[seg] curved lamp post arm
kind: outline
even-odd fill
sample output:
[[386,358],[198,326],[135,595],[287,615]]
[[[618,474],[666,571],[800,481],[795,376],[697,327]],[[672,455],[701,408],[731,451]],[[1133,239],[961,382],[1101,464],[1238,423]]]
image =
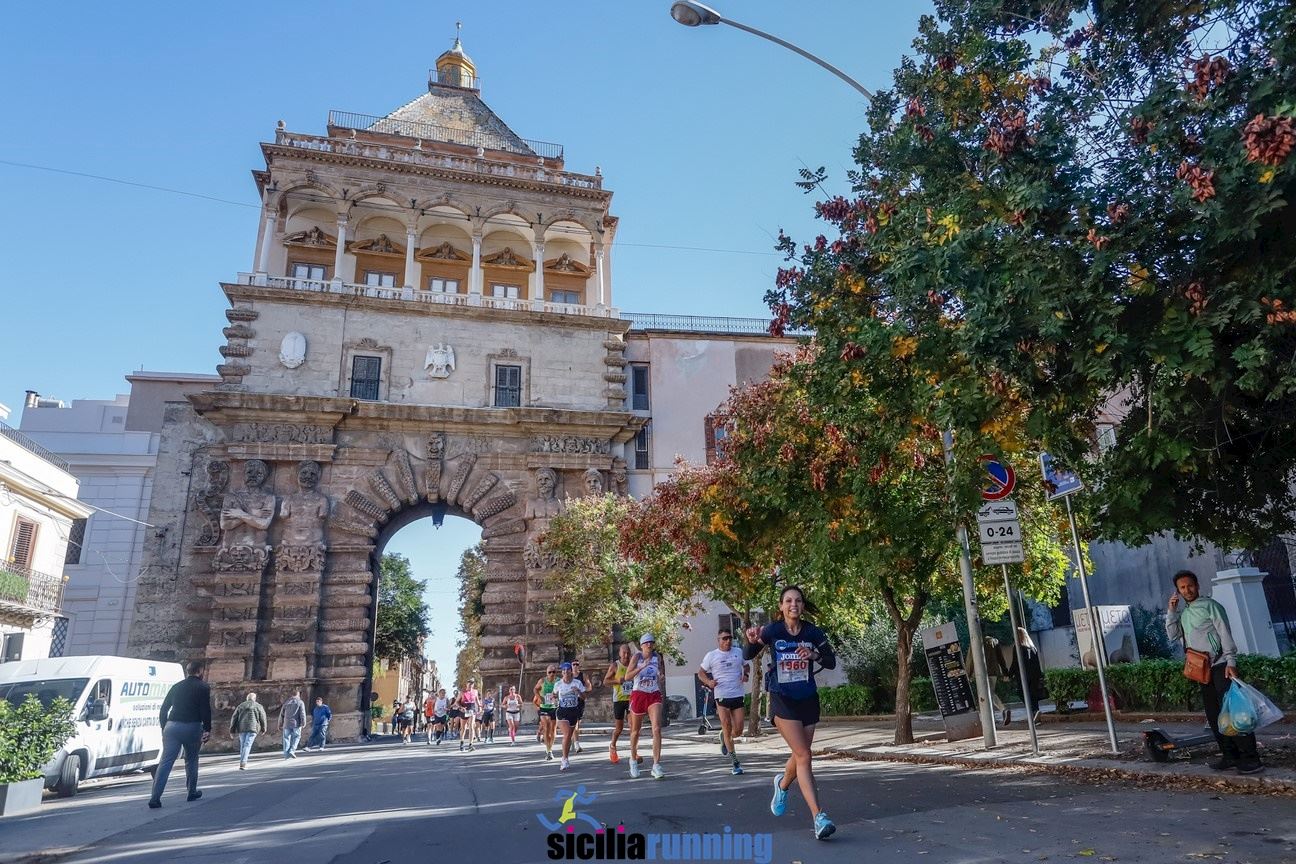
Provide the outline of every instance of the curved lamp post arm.
[[848,84],[872,103],[875,99],[871,92],[850,76],[831,64],[792,43],[771,34],[725,17],[713,8],[695,0],[676,0],[671,7],[671,17],[684,26],[693,27],[723,23],[773,42],[794,52],[827,70]]
[[758,36],[782,46],[796,53],[820,66],[835,75],[863,95],[871,104],[874,99],[873,94],[861,84],[833,65],[790,42],[755,28],[721,16],[719,22]]

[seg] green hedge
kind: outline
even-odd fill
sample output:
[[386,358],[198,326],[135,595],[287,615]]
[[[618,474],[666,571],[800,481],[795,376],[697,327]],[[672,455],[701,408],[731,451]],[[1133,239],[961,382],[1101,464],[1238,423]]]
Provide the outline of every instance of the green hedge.
[[820,688],[818,692],[820,701],[821,713],[827,716],[856,716],[874,713],[874,693],[872,688],[862,685],[847,684],[835,687]]
[[[1144,711],[1192,711],[1201,709],[1199,686],[1182,676],[1182,660],[1151,659],[1129,664],[1114,664],[1107,667],[1108,683],[1119,707],[1125,710]],[[1241,678],[1264,693],[1283,709],[1296,709],[1296,654],[1281,658],[1274,658],[1257,655],[1241,655],[1238,659],[1238,670]],[[1084,701],[1097,682],[1097,671],[1073,668],[1046,670],[1045,679],[1049,694],[1060,706],[1072,701]]]
[[25,701],[14,708],[6,699],[0,699],[0,785],[40,778],[44,766],[74,732],[75,726],[71,718],[73,705],[61,697],[55,699],[47,710],[34,694],[29,694]]
[[929,712],[937,710],[937,702],[930,677],[919,676],[912,679],[910,687],[910,698],[911,712],[916,713]]

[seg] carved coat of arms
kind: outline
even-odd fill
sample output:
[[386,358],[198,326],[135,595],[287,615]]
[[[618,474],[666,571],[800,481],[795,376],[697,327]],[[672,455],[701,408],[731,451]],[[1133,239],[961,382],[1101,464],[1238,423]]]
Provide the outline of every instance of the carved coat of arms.
[[452,347],[444,343],[439,343],[429,348],[426,355],[425,367],[430,377],[441,379],[448,378],[455,368],[455,355]]

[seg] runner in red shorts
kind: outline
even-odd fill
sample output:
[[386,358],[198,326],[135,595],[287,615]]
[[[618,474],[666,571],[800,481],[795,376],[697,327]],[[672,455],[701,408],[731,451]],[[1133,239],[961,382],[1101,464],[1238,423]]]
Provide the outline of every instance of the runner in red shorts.
[[624,679],[633,682],[630,699],[630,777],[636,779],[639,775],[638,738],[644,715],[648,716],[652,730],[652,742],[653,766],[651,772],[654,779],[662,779],[665,773],[660,764],[662,735],[664,667],[661,656],[655,650],[655,637],[651,634],[644,634],[640,640],[640,652],[633,657]]

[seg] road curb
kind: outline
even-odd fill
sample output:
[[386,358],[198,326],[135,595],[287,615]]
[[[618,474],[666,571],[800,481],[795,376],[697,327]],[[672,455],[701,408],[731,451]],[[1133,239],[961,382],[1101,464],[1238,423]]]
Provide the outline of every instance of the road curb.
[[[977,770],[1009,770],[1030,774],[1048,774],[1068,776],[1090,783],[1101,784],[1115,780],[1141,788],[1163,788],[1169,786],[1177,789],[1251,795],[1266,795],[1296,798],[1296,780],[1280,777],[1196,773],[1196,766],[1175,766],[1164,768],[1136,763],[1131,764],[1095,759],[1072,759],[1057,761],[1025,756],[1010,758],[991,756],[965,757],[935,752],[920,752],[884,747],[856,749],[826,748],[814,751],[816,756],[830,756],[868,762],[879,761],[952,766]],[[1186,767],[1193,773],[1184,773]]]

